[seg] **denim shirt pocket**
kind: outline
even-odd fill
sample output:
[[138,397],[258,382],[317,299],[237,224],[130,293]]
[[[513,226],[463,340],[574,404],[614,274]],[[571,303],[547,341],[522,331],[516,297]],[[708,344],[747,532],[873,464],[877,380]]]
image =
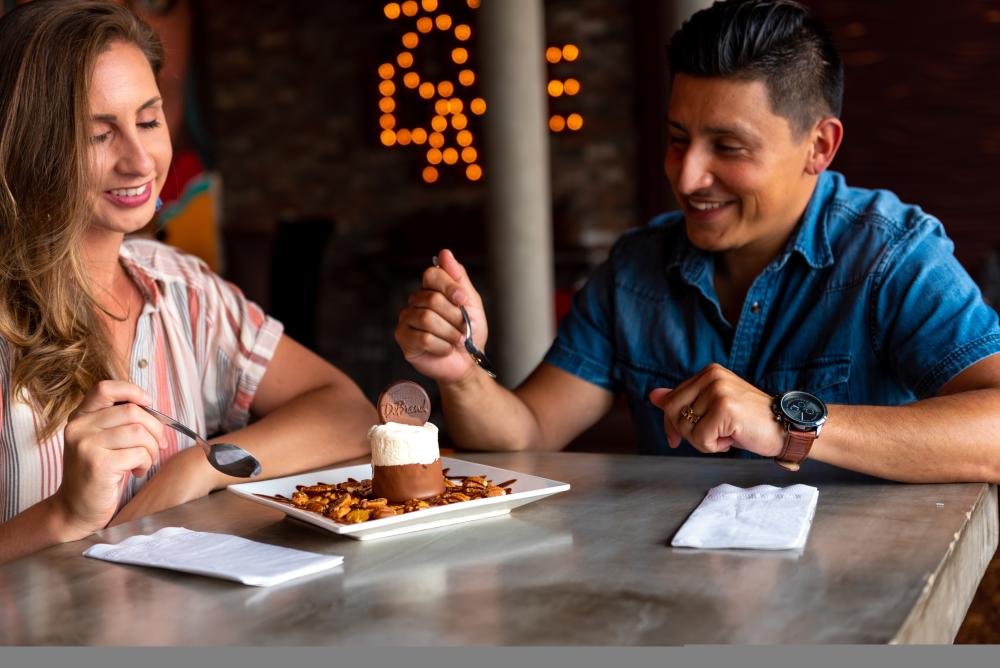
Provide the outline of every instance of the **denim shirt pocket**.
[[845,355],[826,355],[812,358],[799,362],[777,364],[762,377],[762,389],[775,395],[790,390],[802,390],[813,394],[827,403],[850,403],[849,383],[852,357],[849,353]]

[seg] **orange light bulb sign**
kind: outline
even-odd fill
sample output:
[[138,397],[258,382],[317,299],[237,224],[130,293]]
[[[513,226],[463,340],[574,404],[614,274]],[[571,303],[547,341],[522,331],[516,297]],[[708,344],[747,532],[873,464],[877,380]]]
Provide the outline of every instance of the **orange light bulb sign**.
[[[398,48],[377,68],[379,97],[377,130],[380,141],[386,148],[408,147],[421,153],[424,163],[420,176],[428,184],[438,182],[445,170],[454,169],[470,181],[479,181],[484,173],[478,162],[477,136],[471,120],[486,113],[486,102],[480,97],[476,97],[472,87],[477,79],[469,41],[473,34],[471,24],[455,12],[448,14],[441,12],[438,0],[411,0],[404,2],[389,2],[383,6],[384,17],[400,29]],[[422,120],[411,127],[401,127],[401,119],[413,117],[401,112],[421,109]],[[447,54],[447,63],[430,63],[422,60],[429,53]],[[465,0],[469,9],[474,10],[480,6],[477,0]],[[434,72],[449,73],[436,80]],[[423,50],[426,45],[434,45],[432,49]]]
[[[570,77],[564,78],[551,74],[546,86],[551,108],[555,107],[560,108],[567,105],[560,100],[574,97],[581,91],[581,85],[578,79]],[[564,113],[554,112],[550,114],[548,123],[549,129],[554,133],[569,133],[578,132],[584,125],[583,116],[578,112]],[[580,53],[579,47],[573,44],[566,44],[561,46],[549,46],[544,53],[545,59],[549,66],[550,70],[558,70],[561,63],[571,63],[578,60]]]

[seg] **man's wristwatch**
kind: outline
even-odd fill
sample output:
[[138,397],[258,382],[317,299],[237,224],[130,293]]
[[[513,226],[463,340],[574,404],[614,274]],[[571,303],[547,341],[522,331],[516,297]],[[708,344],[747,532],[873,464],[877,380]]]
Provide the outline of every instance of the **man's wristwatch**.
[[822,427],[828,417],[828,411],[824,402],[813,395],[802,391],[792,390],[776,396],[772,404],[772,409],[776,420],[784,425],[785,439],[782,451],[774,460],[778,465],[790,471],[797,471],[801,463],[807,456],[815,439],[819,436]]

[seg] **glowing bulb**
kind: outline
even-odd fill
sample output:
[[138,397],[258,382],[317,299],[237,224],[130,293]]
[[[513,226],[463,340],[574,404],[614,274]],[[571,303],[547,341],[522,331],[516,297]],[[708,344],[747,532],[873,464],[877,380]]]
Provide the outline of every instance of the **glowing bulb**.
[[482,176],[482,169],[479,165],[475,164],[469,164],[466,169],[466,177],[471,181],[478,181]]
[[579,51],[578,47],[572,44],[568,44],[563,46],[562,51],[562,57],[567,61],[571,62],[576,60],[579,55]]
[[435,92],[435,88],[433,84],[429,82],[424,82],[419,85],[418,91],[420,96],[425,99],[429,99],[433,97]]
[[456,138],[456,142],[461,146],[466,147],[470,146],[473,140],[473,134],[468,130],[462,130],[457,133]]
[[462,47],[458,47],[452,50],[452,59],[455,63],[460,65],[465,63],[468,59],[468,53],[466,49]]
[[454,32],[456,39],[460,41],[464,41],[468,40],[471,36],[471,27],[466,24],[460,24],[455,27]]
[[427,151],[426,156],[427,162],[433,165],[440,163],[442,159],[442,155],[441,151],[437,148],[432,148]]
[[480,7],[480,0],[467,0],[467,4],[469,8],[474,9],[476,9]]
[[432,166],[428,166],[423,169],[422,173],[422,177],[425,182],[430,183],[435,183],[438,179],[438,172],[436,168]]
[[416,14],[418,10],[418,6],[416,2],[412,0],[408,0],[402,3],[401,10],[404,15],[412,17]]
[[464,114],[458,113],[453,116],[451,122],[452,126],[457,130],[463,130],[467,125],[467,118]]
[[385,16],[391,20],[399,17],[401,9],[398,3],[392,2],[394,3],[389,3],[384,6],[384,10]]
[[550,129],[554,132],[561,132],[565,127],[565,119],[560,115],[554,115],[550,117],[548,124]]
[[425,129],[417,127],[411,131],[411,138],[413,143],[419,145],[423,145],[427,140],[427,133]]
[[391,146],[395,144],[396,139],[396,135],[394,131],[390,130],[383,130],[380,135],[380,140],[383,145],[387,146]]
[[391,81],[385,80],[379,83],[379,92],[384,96],[389,96],[394,93],[396,88],[394,83]]
[[452,98],[447,101],[447,105],[448,111],[452,114],[458,114],[462,112],[463,108],[463,103],[461,99],[457,98]]
[[439,30],[444,31],[448,30],[452,24],[452,20],[450,16],[446,14],[441,14],[436,17],[435,22],[436,25]]
[[391,114],[387,113],[380,116],[379,120],[380,126],[384,129],[390,129],[394,128],[395,124],[395,117]]
[[564,87],[562,82],[558,80],[550,80],[547,86],[547,90],[550,96],[555,97],[560,97],[563,93]]
[[470,109],[473,114],[480,115],[484,114],[487,108],[486,101],[482,98],[474,98],[470,104]]
[[439,95],[444,98],[450,98],[454,93],[454,87],[452,83],[448,81],[443,81],[438,84],[437,90]]
[[429,145],[435,148],[441,148],[444,143],[444,136],[439,132],[435,132],[429,133],[428,140]]
[[427,17],[422,17],[417,20],[416,25],[418,31],[422,33],[427,33],[431,31],[433,27],[433,22],[431,18]]
[[409,49],[413,49],[417,46],[419,42],[419,38],[416,32],[408,32],[403,35],[401,39],[404,46]]
[[406,51],[400,52],[397,57],[397,62],[401,68],[408,68],[412,66],[413,62],[413,58],[412,54]]
[[580,88],[580,82],[573,78],[567,78],[564,83],[564,90],[565,94],[570,96],[575,95],[579,92]]
[[378,72],[379,76],[383,79],[390,79],[394,74],[395,70],[391,63],[384,63],[378,67]]
[[474,163],[476,160],[478,154],[475,148],[469,146],[462,149],[461,154],[462,161],[468,163]]
[[447,122],[444,116],[436,115],[431,119],[431,125],[434,130],[438,132],[443,132],[447,127]]
[[380,110],[384,113],[391,113],[395,108],[395,100],[391,97],[382,97],[379,102],[379,106]]
[[458,77],[459,83],[464,86],[471,86],[475,81],[475,74],[472,70],[468,69],[464,69],[459,72]]
[[421,4],[423,8],[426,12],[434,12],[438,7],[438,0],[422,0]]
[[420,84],[420,80],[419,75],[415,72],[412,71],[405,74],[403,78],[403,82],[406,87],[412,89],[416,88]]
[[434,110],[436,114],[443,116],[448,114],[448,101],[445,99],[440,99],[435,102]]
[[581,115],[576,113],[572,113],[567,117],[566,122],[567,127],[569,130],[576,131],[582,128],[583,124],[583,119]]
[[411,141],[412,137],[410,131],[407,129],[399,129],[396,134],[396,140],[399,145],[408,145]]
[[546,60],[550,63],[554,64],[559,62],[562,57],[562,50],[557,47],[547,47],[545,54]]
[[443,151],[442,156],[445,163],[451,165],[457,163],[459,156],[458,152],[454,147],[449,147]]

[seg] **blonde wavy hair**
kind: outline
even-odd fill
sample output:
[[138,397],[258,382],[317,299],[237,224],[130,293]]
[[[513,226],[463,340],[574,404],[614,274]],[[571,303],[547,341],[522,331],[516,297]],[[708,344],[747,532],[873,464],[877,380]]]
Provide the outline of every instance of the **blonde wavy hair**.
[[6,342],[13,370],[11,396],[29,400],[41,418],[41,438],[54,435],[95,382],[123,375],[113,358],[110,335],[100,317],[102,310],[84,273],[79,243],[92,215],[92,186],[88,176],[90,133],[89,86],[96,58],[114,42],[123,41],[138,46],[158,74],[164,53],[156,34],[130,11],[112,2],[51,0],[33,0],[0,18],[0,335]]

